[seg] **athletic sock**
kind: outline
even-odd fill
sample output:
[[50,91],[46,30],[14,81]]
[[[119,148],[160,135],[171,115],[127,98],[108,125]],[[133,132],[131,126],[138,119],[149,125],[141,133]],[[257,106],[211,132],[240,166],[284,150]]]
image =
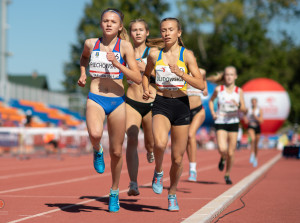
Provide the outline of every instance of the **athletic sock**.
[[196,162],[191,162],[189,163],[190,171],[195,171],[196,173]]
[[116,190],[110,189],[110,194],[119,194],[119,189]]

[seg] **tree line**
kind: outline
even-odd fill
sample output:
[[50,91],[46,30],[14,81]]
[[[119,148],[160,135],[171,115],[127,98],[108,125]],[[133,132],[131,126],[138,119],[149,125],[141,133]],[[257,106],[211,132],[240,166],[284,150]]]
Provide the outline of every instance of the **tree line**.
[[[300,116],[300,46],[293,42],[293,38],[284,32],[278,34],[281,40],[277,41],[272,38],[268,37],[269,25],[273,18],[279,18],[287,21],[300,17],[300,6],[297,0],[275,0],[271,1],[259,0],[177,0],[176,4],[177,10],[172,16],[180,19],[183,29],[183,34],[182,38],[186,47],[194,52],[199,66],[206,69],[208,76],[223,70],[225,66],[232,65],[236,67],[239,75],[236,83],[240,86],[253,78],[262,77],[270,78],[280,83],[287,91],[291,100],[291,111],[286,124],[299,122]],[[159,37],[159,23],[165,13],[169,13],[170,5],[169,1],[163,0],[109,0],[91,0],[85,7],[85,13],[78,26],[77,33],[77,42],[71,45],[70,61],[65,63],[64,70],[65,77],[63,83],[65,90],[71,93],[81,91],[85,96],[89,89],[77,87],[77,81],[80,75],[79,62],[85,38],[101,37],[100,22],[101,12],[108,7],[119,8],[125,15],[124,24],[126,28],[132,19],[141,18],[145,19],[149,25],[150,31],[150,37]],[[204,32],[206,26],[210,26],[210,32]]]

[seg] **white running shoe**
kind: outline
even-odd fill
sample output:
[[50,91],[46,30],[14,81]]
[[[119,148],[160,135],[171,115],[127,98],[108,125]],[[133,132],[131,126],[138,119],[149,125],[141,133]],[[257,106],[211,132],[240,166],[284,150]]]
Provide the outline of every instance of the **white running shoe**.
[[147,151],[147,159],[149,163],[152,163],[153,162],[155,158],[154,157],[154,153],[153,152],[149,152],[149,154]]
[[140,194],[138,188],[138,186],[136,182],[131,181],[129,185],[129,191],[127,192],[128,196],[138,196]]

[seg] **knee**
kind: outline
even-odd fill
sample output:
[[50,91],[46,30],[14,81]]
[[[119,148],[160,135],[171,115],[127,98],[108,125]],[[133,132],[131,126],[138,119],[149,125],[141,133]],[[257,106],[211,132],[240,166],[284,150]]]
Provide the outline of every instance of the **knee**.
[[155,141],[155,146],[156,152],[157,150],[160,151],[164,151],[166,148],[167,143],[160,141],[156,142]]
[[195,140],[195,135],[196,134],[190,133],[188,135],[188,140],[190,141]]
[[136,125],[135,127],[131,127],[127,130],[126,135],[127,133],[127,141],[131,143],[137,143],[138,141],[138,132],[139,132],[137,128],[136,129]]
[[89,134],[90,139],[93,141],[98,141],[96,140],[100,141],[102,136],[102,132],[99,130],[91,130]]
[[152,141],[147,141],[149,142],[145,142],[145,146],[148,150],[148,148],[153,148],[154,146],[154,142]]
[[110,153],[111,159],[121,159],[122,157],[122,150],[111,150]]
[[178,167],[180,167],[182,163],[183,157],[181,156],[175,156],[177,157],[173,157],[172,160],[172,164]]
[[228,152],[227,153],[227,148],[223,148],[221,147],[220,146],[219,151],[222,156],[227,156]]
[[228,155],[229,157],[233,157],[234,155],[234,150],[232,151],[228,151]]
[[136,135],[131,134],[127,134],[127,143],[131,145],[135,145],[138,144],[138,136]]

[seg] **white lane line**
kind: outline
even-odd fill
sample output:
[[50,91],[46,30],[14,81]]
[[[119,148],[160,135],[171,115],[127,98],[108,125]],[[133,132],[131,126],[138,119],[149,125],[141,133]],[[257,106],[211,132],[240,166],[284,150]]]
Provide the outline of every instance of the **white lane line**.
[[66,196],[54,195],[50,196],[44,195],[37,196],[33,195],[1,195],[1,198],[38,198],[36,199],[41,198],[65,198],[76,199],[79,197],[77,196]]
[[[42,184],[35,185],[18,188],[1,191],[0,190],[0,194],[2,194],[14,192],[26,190],[39,188],[43,187],[54,186],[62,184],[71,183],[88,180],[101,177],[111,176],[111,173],[109,172],[102,174],[96,174],[84,177],[77,178],[61,181],[54,182]],[[139,168],[141,170],[153,169],[153,165]],[[127,173],[127,169],[125,169],[121,171],[121,174]]]
[[[9,223],[14,223],[23,221],[34,218],[42,216],[59,211],[71,208],[75,206],[76,206],[88,203],[101,199],[108,197],[109,196],[107,193],[107,195],[100,197],[99,197],[96,199],[89,199],[85,201],[80,202],[75,204],[69,205],[64,207],[51,210],[46,212],[42,212],[38,214],[33,215],[19,219],[8,222]],[[126,192],[129,189],[125,189],[121,191],[119,191],[119,194],[122,193]]]
[[53,170],[49,170],[39,171],[23,173],[7,175],[3,176],[0,176],[0,179],[6,179],[18,177],[25,177],[29,176],[46,174],[57,173],[65,171],[74,171],[86,169],[91,169],[91,168],[90,164],[89,166],[85,166],[75,167],[64,168]]
[[[93,175],[85,177],[71,179],[69,180],[60,181],[56,182],[48,183],[43,184],[35,185],[24,187],[12,189],[1,191],[0,190],[0,194],[15,192],[20,191],[26,190],[39,188],[43,187],[54,186],[62,184],[78,182],[79,181],[83,181],[99,177],[99,175]],[[110,176],[110,174],[106,173],[107,174],[102,174],[102,176]]]
[[[91,199],[74,204],[60,208],[44,212],[43,212],[33,215],[23,218],[15,220],[8,222],[9,223],[14,223],[23,221],[34,218],[46,215],[52,213],[64,210],[79,205],[88,203],[104,198],[108,197],[110,195],[104,195],[106,196],[99,197],[96,199]],[[216,168],[216,165],[212,165],[205,167],[201,168],[197,168],[198,172],[201,172],[215,168]],[[124,193],[128,191],[128,188],[125,189],[120,191],[119,190],[119,194]],[[152,185],[152,180],[151,182],[141,185],[142,186],[147,186]],[[182,176],[185,176],[189,174],[189,171],[182,173],[181,177]],[[169,181],[170,178],[169,177],[165,177],[163,180],[164,182]],[[147,168],[140,168],[143,169],[149,169]],[[153,168],[153,166],[150,167]]]
[[[91,199],[84,201],[71,205],[44,212],[39,213],[34,215],[29,216],[25,218],[18,219],[10,222],[8,223],[12,223],[19,222],[34,218],[39,217],[45,215],[63,210],[74,207],[75,206],[92,202],[102,198],[108,197],[110,195],[105,195],[105,196],[97,198],[98,199]],[[216,168],[216,165],[211,165],[209,166],[208,166],[200,168],[197,169],[198,172],[202,172],[208,170]],[[154,167],[152,166],[148,167],[138,168],[141,170],[149,169]],[[129,191],[127,187],[126,189],[119,191],[119,194]],[[189,171],[185,171],[187,172],[183,172],[181,176],[187,176],[189,173]],[[151,182],[141,185],[142,186],[147,186],[152,185],[152,180]],[[168,177],[166,177],[162,180],[165,182],[170,180],[170,178]],[[246,159],[246,157],[242,157],[242,158],[235,160],[238,161]],[[56,183],[62,184],[59,182],[55,182],[52,184],[56,185]],[[122,171],[121,173],[127,172],[127,169],[126,171]],[[169,163],[165,163],[165,165],[169,165]],[[95,176],[98,177],[99,177],[99,175]],[[1,190],[0,192],[1,194]]]
[[238,183],[210,202],[203,207],[192,215],[183,221],[181,223],[208,223],[212,221],[216,217],[226,208],[237,198],[252,184],[261,176],[267,171],[280,159],[282,155],[278,154],[273,158],[261,167],[243,179]]
[[[8,168],[0,167],[0,172],[3,171],[12,170],[16,170],[20,169],[20,170],[24,171],[24,169],[31,169],[48,168],[53,168],[57,167],[58,168],[67,166],[65,165],[61,165],[63,161],[59,161],[60,163],[55,164],[51,164],[46,162],[42,163],[42,167],[41,165],[36,165],[24,166],[24,163],[23,164],[20,160],[20,163],[15,163],[16,166],[12,167],[6,167]],[[82,165],[84,163],[81,161],[82,163],[76,164],[66,164],[70,167],[74,166],[74,167]],[[27,161],[23,161],[25,162]]]
[[[99,177],[99,174],[95,174],[95,175],[86,176],[86,177],[77,178],[61,181],[49,183],[42,184],[29,186],[18,188],[1,191],[0,190],[0,194],[1,194],[20,191],[25,190],[34,189],[43,187],[60,185],[61,184],[72,183],[80,181],[88,180]],[[145,167],[140,167],[139,170],[145,170],[150,169],[155,167],[151,166],[153,165]],[[108,173],[103,173],[105,174],[101,174],[100,177],[110,176],[112,174]],[[36,172],[31,172],[33,173],[28,173],[28,175],[35,174],[40,174]],[[121,174],[123,174],[125,171],[127,174],[127,170],[122,170]],[[164,165],[168,165],[171,163],[167,162],[169,163],[165,163]],[[70,168],[64,168],[67,170]],[[7,177],[9,176],[5,176],[3,177]],[[202,169],[201,167],[200,171]],[[53,169],[54,173],[56,170],[54,171]],[[151,184],[152,183],[148,184],[151,185]],[[89,168],[91,167],[86,167]],[[57,171],[59,172],[58,169]],[[185,175],[184,173],[183,175]]]

